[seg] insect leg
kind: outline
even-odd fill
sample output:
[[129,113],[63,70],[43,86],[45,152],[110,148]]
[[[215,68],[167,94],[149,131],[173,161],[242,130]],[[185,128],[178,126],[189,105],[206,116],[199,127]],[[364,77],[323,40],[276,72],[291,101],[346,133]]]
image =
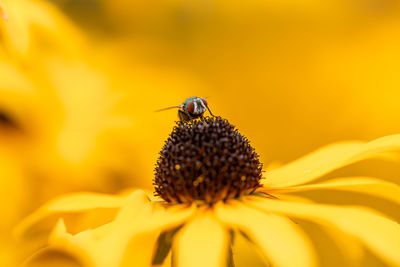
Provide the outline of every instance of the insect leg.
[[208,110],[211,115],[211,116],[215,117],[212,113],[209,107],[207,105],[207,108]]
[[191,119],[190,115],[189,115],[183,111],[182,110],[178,110],[178,115],[181,122],[186,122],[191,120]]
[[178,116],[181,122],[185,121],[184,120],[183,116],[182,115],[183,112],[180,110],[178,110]]

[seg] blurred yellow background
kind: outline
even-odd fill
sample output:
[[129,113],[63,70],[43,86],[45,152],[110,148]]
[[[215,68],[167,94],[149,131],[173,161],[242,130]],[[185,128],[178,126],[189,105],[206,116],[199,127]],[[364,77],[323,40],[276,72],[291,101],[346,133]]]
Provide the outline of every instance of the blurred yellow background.
[[[62,193],[81,190],[114,193],[133,187],[152,189],[153,168],[162,145],[178,118],[175,109],[155,114],[157,109],[180,104],[189,96],[207,97],[212,112],[227,119],[252,141],[265,165],[287,162],[330,142],[355,139],[368,140],[381,136],[400,132],[400,2],[392,0],[315,1],[311,0],[187,1],[166,0],[156,1],[116,0],[0,0],[0,168],[2,175],[0,179],[2,223],[1,230],[3,253],[0,259],[9,257],[10,229],[22,218],[53,197]],[[364,175],[369,174],[399,183],[399,165],[372,161],[355,165],[340,172]],[[332,200],[328,195],[314,197],[322,201],[344,203],[366,201],[398,220],[400,216],[395,207],[372,199],[366,200],[354,195]]]

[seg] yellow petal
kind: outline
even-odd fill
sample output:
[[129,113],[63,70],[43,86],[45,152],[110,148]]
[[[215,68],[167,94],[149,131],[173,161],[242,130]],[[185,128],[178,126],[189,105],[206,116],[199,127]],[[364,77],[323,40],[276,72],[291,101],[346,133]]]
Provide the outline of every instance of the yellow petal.
[[[73,54],[79,53],[85,44],[84,36],[81,33],[69,19],[53,5],[43,1],[24,1],[25,6],[24,10],[28,10],[25,15],[29,17],[30,26],[33,26],[41,32],[50,43],[54,44],[54,48],[59,49],[62,51]],[[35,39],[43,38],[42,36],[38,35]]]
[[[360,263],[363,255],[363,248],[359,240],[354,237],[347,234],[341,231],[331,227],[323,226],[327,233],[330,237],[332,241],[337,244],[337,246],[342,253],[345,258],[349,263],[350,265],[354,266]],[[272,194],[280,200],[294,202],[313,203],[313,201],[307,198],[302,197],[295,195],[285,194],[285,189],[282,190],[278,189]],[[260,188],[262,192],[264,188]]]
[[150,266],[153,258],[153,254],[156,248],[157,240],[160,233],[159,229],[154,231],[146,233],[138,234],[131,238],[125,248],[125,250],[121,260],[119,267],[124,267],[141,266],[146,267]]
[[163,207],[150,202],[146,194],[139,189],[123,199],[122,207],[114,221],[96,228],[83,231],[75,235],[68,234],[64,226],[60,222],[53,232],[50,240],[50,244],[67,249],[70,253],[74,253],[82,258],[86,255],[97,267],[120,266],[150,266],[157,239],[161,231],[170,227],[176,227],[194,213],[194,208],[187,208],[178,207],[175,209],[167,210]]
[[[68,233],[63,219],[59,219],[51,234],[49,238],[49,243],[51,248],[56,248],[60,251],[71,255],[85,266],[94,266],[94,261],[92,261],[87,251],[77,244],[79,244],[79,242],[74,235]],[[89,230],[86,232],[90,232],[93,230]],[[109,227],[107,226],[102,228],[103,231],[105,227]]]
[[151,221],[146,223],[147,227],[160,228],[166,229],[170,229],[175,227],[180,224],[186,220],[194,214],[196,210],[196,205],[189,206],[184,205],[182,206],[172,207],[165,209],[154,210]]
[[72,255],[62,250],[57,249],[53,248],[46,248],[42,249],[35,253],[20,266],[25,267],[55,267],[53,266],[62,267],[95,267],[90,264],[85,264],[81,262],[76,258]]
[[60,222],[53,232],[49,243],[63,248],[70,252],[74,252],[78,255],[86,255],[90,260],[94,262],[96,267],[120,266],[127,248],[132,240],[136,244],[143,240],[149,243],[144,246],[136,246],[137,250],[141,252],[139,255],[135,254],[137,262],[137,266],[149,266],[151,262],[152,251],[158,235],[158,231],[152,232],[138,238],[141,234],[142,228],[136,224],[136,220],[127,220],[126,214],[130,212],[136,216],[137,222],[144,219],[141,215],[142,211],[148,209],[151,204],[144,193],[140,191],[136,191],[125,199],[124,207],[115,221],[94,229],[83,231],[75,235],[71,235],[65,231],[65,227]]
[[235,266],[242,266],[261,267],[266,267],[265,261],[265,257],[260,248],[253,242],[249,242],[248,237],[244,235],[240,232],[236,230],[237,231],[233,231],[233,242],[232,246],[233,262]]
[[[265,188],[260,188],[255,192],[261,192],[266,191],[269,195],[272,193],[273,193],[273,197],[275,197],[280,200],[288,201],[299,202],[312,203],[313,201],[308,198],[303,197],[295,195],[293,195],[285,193],[285,191],[281,191],[278,189],[272,191]],[[261,195],[261,194],[259,195],[263,197],[265,197]]]
[[[355,266],[360,263],[363,255],[363,248],[359,240],[354,237],[347,234],[341,231],[331,227],[323,226],[327,233],[330,237],[332,241],[337,244],[337,246],[351,266]],[[284,195],[285,191],[275,190],[277,191],[272,194],[280,200],[294,202],[313,203],[313,201],[307,198],[302,197],[295,195],[285,194]]]
[[307,267],[315,265],[315,260],[314,249],[304,233],[293,223],[285,217],[273,214],[266,214],[255,208],[250,208],[238,202],[232,202],[232,205],[225,205],[221,204],[217,206],[217,215],[220,220],[226,223],[238,228],[249,236],[261,248],[265,255],[272,263],[275,266],[290,267],[288,266],[299,267]]
[[400,247],[400,225],[392,220],[376,214],[369,210],[363,208],[345,207],[340,207],[332,205],[324,205],[303,203],[287,202],[283,201],[257,198],[252,197],[247,203],[252,206],[267,212],[275,212],[305,219],[319,223],[323,225],[332,226],[337,228],[348,234],[358,238],[370,249],[384,260],[393,266],[400,266],[400,259],[398,251]]
[[45,208],[50,211],[80,211],[97,208],[112,208],[119,207],[123,202],[124,198],[122,197],[103,194],[93,193],[76,193],[65,196],[61,197],[49,203]]
[[205,266],[209,267],[226,266],[228,243],[229,242],[227,233],[224,228],[211,213],[205,213],[197,217],[180,231],[173,246],[174,252],[174,256],[177,262],[177,266],[182,266],[201,267]]
[[31,43],[31,40],[29,30],[29,20],[26,16],[22,15],[20,3],[15,4],[16,1],[2,1],[3,7],[3,13],[7,15],[7,20],[0,22],[1,30],[3,37],[3,42],[12,50],[21,54],[26,54]]
[[361,160],[374,157],[388,156],[393,155],[390,152],[400,149],[400,135],[392,135],[383,137],[367,143],[357,142],[352,142],[333,144],[320,149],[312,153],[290,163],[280,168],[273,170],[266,174],[266,176],[263,182],[266,187],[281,187],[297,185],[312,181],[334,170]]
[[8,18],[7,14],[4,9],[4,8],[0,2],[0,19],[7,20]]
[[43,206],[35,212],[30,215],[23,220],[15,229],[15,235],[20,236],[31,227],[45,218],[54,214],[77,212],[83,211],[91,209],[102,208],[119,208],[122,204],[125,198],[118,196],[112,196],[103,194],[91,193],[75,193],[63,196],[51,201]]
[[[101,251],[95,250],[99,253],[107,253],[116,255],[113,259],[114,265],[120,262],[120,266],[150,266],[157,239],[161,231],[177,227],[190,217],[195,212],[195,206],[190,207],[184,206],[178,206],[174,208],[166,209],[161,205],[150,203],[147,197],[143,191],[137,191],[126,199],[121,210],[116,218],[109,226],[108,233],[104,237],[104,245]],[[93,241],[97,243],[98,239]],[[110,259],[109,263],[113,262]]]
[[[41,0],[32,1],[22,0],[3,0],[0,9],[0,18],[4,18],[2,22],[0,19],[0,29],[2,33],[3,41],[10,50],[18,56],[28,56],[30,51],[35,52],[43,48],[39,45],[44,41],[50,44],[54,44],[53,49],[64,51],[68,54],[74,54],[78,52],[84,44],[84,39],[79,32],[65,16],[53,5]],[[32,57],[36,53],[31,53]]]
[[53,230],[50,237],[50,240],[55,239],[62,237],[73,236],[69,234],[68,235],[67,230],[63,219],[59,219],[59,220]]
[[162,229],[166,230],[177,226],[182,223],[195,213],[196,207],[195,205],[190,206],[184,205],[177,205],[173,207],[166,208],[164,205],[150,202],[146,194],[142,190],[138,190],[124,199],[124,203],[118,215],[114,221],[114,224],[119,224],[116,228],[121,229],[125,227],[130,228],[134,228],[136,232],[143,231],[141,232],[150,231],[157,229]]
[[345,178],[339,178],[330,180],[326,182],[313,184],[296,186],[285,188],[281,188],[277,189],[277,192],[292,192],[305,191],[325,189],[330,190],[338,190],[351,191],[356,192],[363,193],[387,199],[400,204],[400,186],[396,185],[396,184],[373,178],[365,177],[347,177]]
[[349,266],[355,266],[359,265],[361,261],[364,254],[364,250],[360,240],[355,237],[337,229],[338,228],[329,227],[325,226],[324,229],[334,243],[336,243],[337,248],[340,250],[343,256],[349,262]]

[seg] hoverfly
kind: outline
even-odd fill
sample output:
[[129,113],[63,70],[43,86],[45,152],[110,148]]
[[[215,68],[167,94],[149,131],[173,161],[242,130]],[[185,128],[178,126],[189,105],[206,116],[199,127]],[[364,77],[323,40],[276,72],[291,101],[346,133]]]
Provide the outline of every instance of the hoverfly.
[[214,116],[208,106],[208,104],[205,98],[195,97],[190,97],[185,100],[182,104],[178,106],[174,106],[158,110],[156,112],[162,111],[174,108],[179,108],[178,113],[179,118],[181,122],[186,122],[190,121],[194,119],[203,117],[204,114],[207,109],[211,115],[212,116]]

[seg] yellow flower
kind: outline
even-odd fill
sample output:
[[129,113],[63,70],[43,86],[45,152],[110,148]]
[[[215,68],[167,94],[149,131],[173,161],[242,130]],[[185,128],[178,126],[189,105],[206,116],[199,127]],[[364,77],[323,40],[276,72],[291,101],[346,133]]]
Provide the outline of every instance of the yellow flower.
[[[344,142],[327,146],[284,166],[267,172],[265,176],[261,178],[261,166],[256,153],[247,140],[227,121],[217,117],[177,125],[164,145],[156,166],[155,192],[166,201],[150,200],[142,190],[125,195],[113,196],[86,193],[62,197],[49,203],[27,218],[17,229],[17,233],[26,240],[43,230],[44,219],[61,217],[50,237],[48,247],[37,252],[26,262],[26,266],[33,266],[39,262],[43,262],[56,252],[65,255],[54,259],[62,261],[67,256],[83,266],[148,266],[162,263],[171,247],[171,258],[173,265],[184,266],[232,266],[232,246],[236,235],[242,235],[259,251],[265,262],[277,266],[318,266],[317,249],[301,227],[303,221],[309,221],[321,226],[349,255],[349,260],[360,261],[359,251],[361,243],[389,266],[400,266],[398,251],[400,244],[400,225],[382,214],[364,207],[319,204],[291,194],[295,192],[329,189],[363,193],[378,197],[400,204],[400,187],[395,184],[368,177],[341,177],[322,182],[310,183],[334,170],[362,160],[376,157],[385,158],[396,158],[400,145],[400,135],[386,136],[367,143],[361,142]],[[86,214],[86,220],[69,217],[73,214]],[[115,214],[105,212],[113,209]]]
[[[12,62],[5,60],[0,62],[0,168],[2,175],[0,182],[2,194],[0,198],[3,203],[12,203],[12,205],[5,205],[0,209],[4,217],[0,229],[0,266],[10,266],[2,260],[11,254],[8,249],[11,242],[10,229],[20,220],[57,195],[74,191],[89,190],[99,192],[114,193],[129,186],[144,185],[140,157],[135,151],[141,151],[144,135],[138,129],[143,128],[137,119],[120,110],[119,105],[122,92],[118,89],[125,81],[114,81],[115,67],[113,72],[102,67],[106,64],[98,61],[68,60],[62,57],[46,57],[33,68],[26,67],[22,68]],[[152,166],[148,166],[148,174],[152,173]],[[138,163],[134,170],[131,162]],[[111,68],[110,61],[107,61],[107,68]],[[146,183],[151,186],[151,181]]]
[[[19,59],[28,59],[32,60],[42,56],[37,52],[48,52],[49,50],[61,52],[66,55],[75,55],[83,48],[85,41],[78,29],[51,4],[45,1],[39,0],[30,1],[24,0],[0,0],[0,25],[1,41],[9,51]],[[24,63],[33,63],[28,61]]]
[[0,224],[0,266],[10,266],[10,262],[12,258],[13,253],[11,244],[11,240],[13,240],[10,229],[12,229],[18,220],[25,216],[25,208],[24,197],[29,191],[23,180],[23,175],[20,166],[14,161],[0,152],[0,171],[1,175],[0,184],[0,191],[1,201],[8,204],[1,205],[0,212],[3,215]]

